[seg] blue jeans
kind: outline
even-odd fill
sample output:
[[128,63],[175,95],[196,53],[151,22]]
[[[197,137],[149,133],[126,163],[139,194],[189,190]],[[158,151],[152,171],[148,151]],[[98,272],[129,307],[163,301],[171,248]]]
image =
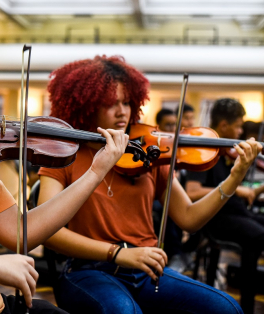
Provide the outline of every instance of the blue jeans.
[[69,260],[60,278],[59,291],[59,306],[66,310],[72,314],[103,313],[107,314],[158,313],[168,313],[233,314],[244,313],[235,300],[227,294],[190,278],[180,274],[166,266],[163,276],[159,279],[159,291],[155,293],[155,288],[151,281],[150,277],[140,270],[134,269],[128,269],[120,267],[115,276],[114,275],[117,265],[105,262],[89,261],[85,264],[77,267]]

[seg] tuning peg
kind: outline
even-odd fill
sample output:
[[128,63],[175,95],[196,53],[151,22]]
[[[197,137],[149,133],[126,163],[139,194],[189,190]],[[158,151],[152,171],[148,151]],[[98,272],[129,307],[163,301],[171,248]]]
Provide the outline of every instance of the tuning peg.
[[152,146],[147,147],[147,155],[150,160],[153,161],[158,159],[160,155],[160,149],[156,146],[154,145],[150,145]]
[[139,153],[135,153],[132,159],[133,159],[134,162],[136,162],[140,160],[140,154]]
[[144,162],[144,165],[147,169],[150,165],[150,160],[146,159]]

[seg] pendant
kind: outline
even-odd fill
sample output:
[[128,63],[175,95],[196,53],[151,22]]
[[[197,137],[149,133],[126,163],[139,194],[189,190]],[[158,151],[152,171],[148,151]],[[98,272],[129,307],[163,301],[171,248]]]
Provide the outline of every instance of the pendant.
[[108,189],[107,193],[108,197],[113,197],[113,190],[112,192],[111,187],[108,187]]

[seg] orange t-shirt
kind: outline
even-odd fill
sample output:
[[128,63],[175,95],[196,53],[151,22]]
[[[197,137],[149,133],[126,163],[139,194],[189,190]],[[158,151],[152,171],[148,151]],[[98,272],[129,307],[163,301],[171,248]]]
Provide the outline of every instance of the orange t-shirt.
[[[169,166],[163,166],[159,167],[153,167],[150,172],[135,178],[130,178],[119,174],[115,172],[113,177],[113,169],[107,174],[104,182],[103,180],[69,223],[67,228],[87,237],[111,243],[123,241],[138,246],[157,246],[157,238],[154,231],[152,213],[153,200],[159,198],[166,189]],[[56,169],[40,168],[39,175],[47,176],[56,179],[65,187],[66,187],[83,175],[91,165],[92,159],[91,152],[94,157],[96,151],[83,145],[77,154],[75,162],[66,168]],[[111,189],[114,192],[112,197],[107,196],[107,188],[112,180]]]
[[16,203],[15,199],[13,197],[9,191],[6,188],[2,181],[0,179],[0,200],[1,198],[0,207],[0,212],[2,212]]

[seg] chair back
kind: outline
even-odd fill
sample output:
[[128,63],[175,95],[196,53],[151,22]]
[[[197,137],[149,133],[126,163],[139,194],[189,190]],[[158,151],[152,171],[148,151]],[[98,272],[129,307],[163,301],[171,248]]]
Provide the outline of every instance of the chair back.
[[202,229],[205,237],[207,237],[210,243],[210,246],[214,247],[218,249],[222,249],[234,251],[239,254],[241,254],[242,250],[242,247],[238,244],[234,242],[226,240],[221,240],[217,239],[213,236],[211,232],[207,226],[206,226]]

